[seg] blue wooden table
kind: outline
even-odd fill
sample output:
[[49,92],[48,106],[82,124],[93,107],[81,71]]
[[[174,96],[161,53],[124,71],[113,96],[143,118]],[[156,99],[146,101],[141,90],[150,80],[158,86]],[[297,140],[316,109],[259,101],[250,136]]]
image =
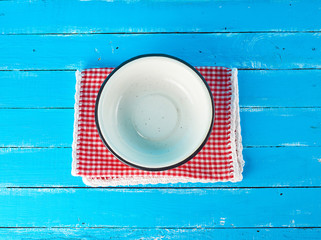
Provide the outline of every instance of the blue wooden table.
[[[125,1],[0,1],[0,239],[111,239],[116,238],[143,239],[321,239],[321,5],[320,1],[201,1]],[[244,181],[237,183],[152,185],[132,187],[88,188],[79,179],[71,176],[71,149],[73,126],[75,79],[75,70],[96,67],[114,67],[130,57],[147,53],[165,53],[179,57],[196,66],[215,65],[239,68],[241,122],[245,160]]]

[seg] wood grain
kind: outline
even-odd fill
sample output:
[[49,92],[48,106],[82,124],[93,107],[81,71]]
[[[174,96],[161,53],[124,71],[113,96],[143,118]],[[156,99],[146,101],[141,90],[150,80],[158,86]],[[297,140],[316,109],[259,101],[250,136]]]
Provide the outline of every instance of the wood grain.
[[290,188],[280,189],[274,188],[252,189],[98,189],[93,188],[87,189],[2,189],[0,191],[0,210],[1,214],[0,227],[8,227],[12,226],[19,227],[107,227],[181,227],[294,227],[321,227],[319,219],[321,212],[321,203],[319,199],[321,188],[300,188],[296,189]]
[[172,1],[134,1],[124,0],[120,1],[70,1],[62,3],[51,1],[41,2],[43,1],[21,2],[15,5],[15,2],[5,1],[0,2],[0,14],[1,20],[0,31],[4,34],[15,34],[64,33],[101,33],[122,32],[126,33],[139,32],[229,32],[269,31],[320,31],[320,2],[315,0],[309,1],[252,1],[248,0],[242,1],[235,0],[227,1]]
[[80,239],[85,240],[112,239],[144,239],[148,240],[161,239],[201,239],[205,240],[216,239],[231,239],[246,240],[251,239],[256,240],[265,239],[286,240],[284,239],[305,240],[319,240],[320,232],[321,232],[320,228],[303,228],[305,229],[291,228],[274,229],[268,228],[240,229],[204,229],[200,228],[180,229],[146,229],[124,228],[100,228],[96,229],[90,228],[80,228],[76,229],[70,228],[31,229],[27,228],[25,229],[0,229],[0,234],[2,239],[7,240],[15,239],[20,240],[30,239],[31,240],[40,240],[44,239],[53,240],[63,240],[67,239],[76,240]]
[[[143,186],[139,185],[136,187],[167,187],[172,188],[185,187],[199,187],[203,188],[212,187],[216,188],[223,187],[228,187],[232,188],[239,187],[316,187],[321,186],[321,179],[320,175],[321,167],[321,147],[284,147],[276,148],[272,147],[264,148],[256,147],[254,148],[244,148],[243,153],[246,163],[243,174],[244,178],[242,182],[234,183],[216,183],[202,184],[198,183],[170,184],[148,185]],[[0,150],[0,187],[85,187],[82,181],[81,177],[75,177],[71,176],[71,148],[33,149],[5,148]]]
[[71,71],[25,71],[0,71],[0,82],[1,86],[0,91],[0,108],[73,108],[74,104],[75,87],[76,81],[75,76],[75,72]]
[[321,33],[234,33],[196,34],[136,34],[128,35],[124,34],[74,35],[0,35],[0,70],[61,69],[67,69],[71,70],[96,67],[115,67],[125,60],[140,54],[153,53],[165,53],[181,58],[195,66],[220,66],[253,69],[282,69],[305,68],[321,68],[320,60],[321,56]]

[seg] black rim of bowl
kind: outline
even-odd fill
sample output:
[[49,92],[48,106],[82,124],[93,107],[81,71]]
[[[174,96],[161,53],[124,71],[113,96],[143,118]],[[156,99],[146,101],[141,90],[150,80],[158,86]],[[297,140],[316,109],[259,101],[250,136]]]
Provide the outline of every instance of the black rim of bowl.
[[[193,66],[181,59],[170,55],[164,54],[143,54],[129,59],[123,62],[110,73],[104,81],[101,86],[96,99],[95,106],[95,123],[100,137],[102,141],[109,151],[119,160],[125,164],[140,170],[149,171],[163,171],[175,168],[184,164],[196,156],[206,143],[211,133],[213,126],[214,122],[215,110],[213,97],[210,89],[205,79]],[[208,91],[211,100],[212,108],[212,119],[210,127],[206,137],[202,143],[191,155],[179,162],[175,164],[164,167],[158,168],[151,168],[138,165],[134,164],[118,155],[109,145],[105,139],[101,131],[98,119],[98,108],[100,97],[104,88],[106,84],[113,74],[126,64],[133,61],[145,57],[165,57],[173,59],[178,61],[184,64],[193,70],[198,75],[205,85]]]

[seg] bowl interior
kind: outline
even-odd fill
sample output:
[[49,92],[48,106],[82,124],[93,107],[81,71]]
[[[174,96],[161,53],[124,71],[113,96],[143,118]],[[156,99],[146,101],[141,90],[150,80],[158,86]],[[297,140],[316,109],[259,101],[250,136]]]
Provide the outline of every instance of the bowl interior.
[[171,58],[160,56],[150,56],[136,59],[127,63],[114,72],[103,87],[98,103],[97,112],[97,118],[101,134],[108,146],[117,157],[136,166],[153,169],[164,168],[178,163],[190,157],[202,144],[206,139],[211,127],[214,114],[211,97],[207,88],[200,76],[191,68],[179,61]]

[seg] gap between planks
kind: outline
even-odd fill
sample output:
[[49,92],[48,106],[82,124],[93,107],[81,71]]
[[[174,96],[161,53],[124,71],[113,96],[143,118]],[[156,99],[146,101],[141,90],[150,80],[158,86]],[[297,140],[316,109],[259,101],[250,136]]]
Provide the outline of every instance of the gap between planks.
[[[57,71],[62,72],[74,72],[78,70],[79,69],[74,69],[70,68],[72,69],[0,69],[0,72],[53,72]],[[271,68],[238,68],[238,71],[286,71],[309,70],[321,70],[321,68],[315,67],[317,68],[279,68],[275,69]]]
[[14,227],[16,226],[8,227],[1,227],[0,225],[0,229],[126,229],[131,230],[129,229],[135,230],[156,229],[154,230],[160,229],[164,229],[164,230],[168,229],[173,230],[186,229],[186,230],[190,229],[195,230],[203,230],[210,229],[208,230],[223,229],[321,229],[321,227],[314,226],[304,227],[259,227],[261,226],[255,227],[118,227],[114,226],[108,227],[58,227],[60,226],[54,227],[36,227],[28,226]]
[[321,33],[321,30],[301,30],[303,31],[297,30],[269,30],[265,31],[173,31],[165,32],[167,31],[151,32],[87,32],[65,33],[52,33],[48,32],[38,33],[6,33],[0,34],[0,35],[4,36],[7,35],[11,36],[20,35],[24,36],[33,35],[42,35],[44,36],[49,35],[62,36],[60,35],[66,36],[71,35],[69,36],[76,35],[144,35],[171,34],[224,34],[252,34],[271,33],[282,34],[282,33],[286,34],[291,33]]

